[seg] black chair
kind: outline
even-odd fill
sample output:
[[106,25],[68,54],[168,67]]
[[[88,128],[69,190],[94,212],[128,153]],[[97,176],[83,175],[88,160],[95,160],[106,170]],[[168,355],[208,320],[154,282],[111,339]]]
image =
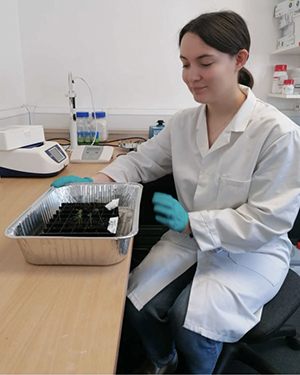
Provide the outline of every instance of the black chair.
[[[279,374],[278,370],[265,360],[252,348],[249,345],[262,343],[274,338],[285,337],[287,345],[294,350],[300,350],[300,335],[292,325],[286,324],[287,321],[300,306],[300,276],[290,269],[286,278],[278,294],[268,303],[264,306],[261,321],[240,340],[236,343],[228,344],[224,344],[223,349],[214,370],[214,374],[222,374],[226,373],[226,368],[232,360],[236,359],[252,368],[262,374]],[[288,236],[295,245],[300,240],[300,210],[293,227]]]
[[[290,269],[282,287],[276,296],[268,303],[264,306],[261,321],[240,340],[236,343],[224,344],[223,349],[214,370],[214,374],[224,374],[230,362],[235,359],[240,361],[262,374],[280,374],[277,370],[253,349],[249,345],[265,342],[277,337],[285,337],[287,345],[294,350],[300,350],[300,337],[295,328],[291,325],[285,323],[300,306],[300,276]],[[158,224],[155,219],[151,200],[154,192],[159,191],[170,194],[176,199],[176,192],[173,177],[173,175],[168,175],[150,183],[144,184],[144,187],[140,210],[140,231],[135,238],[134,244],[132,269],[143,259],[154,244],[156,243],[167,228]],[[294,244],[300,239],[300,212],[291,231],[288,235]]]
[[214,370],[214,374],[222,374],[226,373],[226,368],[232,360],[236,359],[247,365],[261,374],[279,374],[279,371],[258,354],[259,353],[250,347],[249,344],[256,344],[264,342],[277,337],[285,337],[287,345],[294,350],[300,350],[300,335],[296,331],[295,327],[291,325],[285,324],[291,316],[300,306],[300,276],[290,269],[286,278],[278,294],[268,303],[264,306],[261,321],[240,340],[235,343],[228,343],[224,344],[223,349]]

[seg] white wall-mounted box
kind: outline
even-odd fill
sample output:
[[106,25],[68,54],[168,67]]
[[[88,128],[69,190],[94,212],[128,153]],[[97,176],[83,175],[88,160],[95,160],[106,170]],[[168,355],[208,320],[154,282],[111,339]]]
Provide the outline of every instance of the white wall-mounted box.
[[294,15],[299,14],[300,12],[300,0],[296,0],[294,4]]
[[295,24],[293,23],[289,25],[288,25],[282,29],[283,33],[282,32],[282,37],[284,37],[295,34]]
[[[282,29],[293,23],[293,12],[290,11],[281,17],[279,21],[279,29]],[[299,1],[300,3],[300,0],[296,0]]]
[[[298,45],[299,45],[300,41],[300,13],[296,14],[298,15],[294,15],[293,19],[294,25],[295,44]],[[298,0],[296,1],[299,1],[300,4],[300,1]]]
[[277,45],[277,49],[283,48],[291,46],[295,44],[295,34],[290,35],[286,36],[278,39]]
[[290,11],[294,11],[296,1],[294,0],[286,0],[276,5],[274,11],[274,17],[277,18],[281,17],[286,14],[290,12]]

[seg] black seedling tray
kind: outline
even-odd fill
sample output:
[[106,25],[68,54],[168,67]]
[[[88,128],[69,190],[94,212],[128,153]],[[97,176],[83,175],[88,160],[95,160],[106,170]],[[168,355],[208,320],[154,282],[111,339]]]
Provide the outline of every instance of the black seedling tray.
[[119,216],[118,208],[109,211],[105,206],[108,203],[62,203],[59,208],[47,224],[42,229],[39,234],[41,236],[59,236],[90,237],[111,237],[116,235],[107,230],[110,218]]

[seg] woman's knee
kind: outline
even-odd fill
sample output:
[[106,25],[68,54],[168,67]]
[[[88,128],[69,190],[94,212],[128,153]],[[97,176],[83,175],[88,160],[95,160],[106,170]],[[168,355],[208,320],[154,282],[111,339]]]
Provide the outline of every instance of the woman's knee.
[[191,285],[188,285],[182,292],[173,305],[168,314],[171,328],[175,343],[180,342],[181,344],[182,340],[182,335],[183,337],[185,333],[186,332],[182,330],[186,330],[183,326],[185,318],[187,311]]
[[126,298],[125,311],[124,315],[124,319],[128,320],[130,323],[134,325],[141,321],[142,323],[145,319],[146,321],[147,309],[144,309],[144,308],[140,310],[137,309],[128,298]]
[[161,307],[156,304],[155,298],[151,300],[140,310],[137,309],[127,297],[125,308],[125,317],[130,321],[133,326],[139,326],[145,324],[150,324],[153,320],[157,321],[158,320],[160,321],[165,319],[167,312],[161,311]]

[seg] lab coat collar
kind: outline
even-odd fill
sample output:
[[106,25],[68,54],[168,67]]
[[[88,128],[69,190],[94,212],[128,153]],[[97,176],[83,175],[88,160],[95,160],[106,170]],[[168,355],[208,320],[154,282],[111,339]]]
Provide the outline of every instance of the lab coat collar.
[[250,88],[239,84],[241,91],[247,95],[247,98],[237,113],[212,146],[213,147],[209,148],[208,136],[207,132],[206,109],[206,105],[203,105],[199,114],[199,119],[197,125],[198,134],[197,135],[197,143],[200,152],[203,158],[209,153],[216,150],[230,142],[232,132],[241,132],[245,131],[250,119],[255,106],[257,100],[255,96]]
[[225,130],[228,130],[234,132],[243,132],[246,128],[248,124],[254,109],[257,100],[254,94],[250,88],[242,85],[239,85],[240,89],[247,97],[247,98],[237,113],[231,121]]
[[196,140],[198,147],[199,150],[202,157],[203,158],[206,156],[209,150],[209,146],[207,130],[206,113],[206,105],[202,105],[199,115],[199,116],[197,124],[197,131]]

